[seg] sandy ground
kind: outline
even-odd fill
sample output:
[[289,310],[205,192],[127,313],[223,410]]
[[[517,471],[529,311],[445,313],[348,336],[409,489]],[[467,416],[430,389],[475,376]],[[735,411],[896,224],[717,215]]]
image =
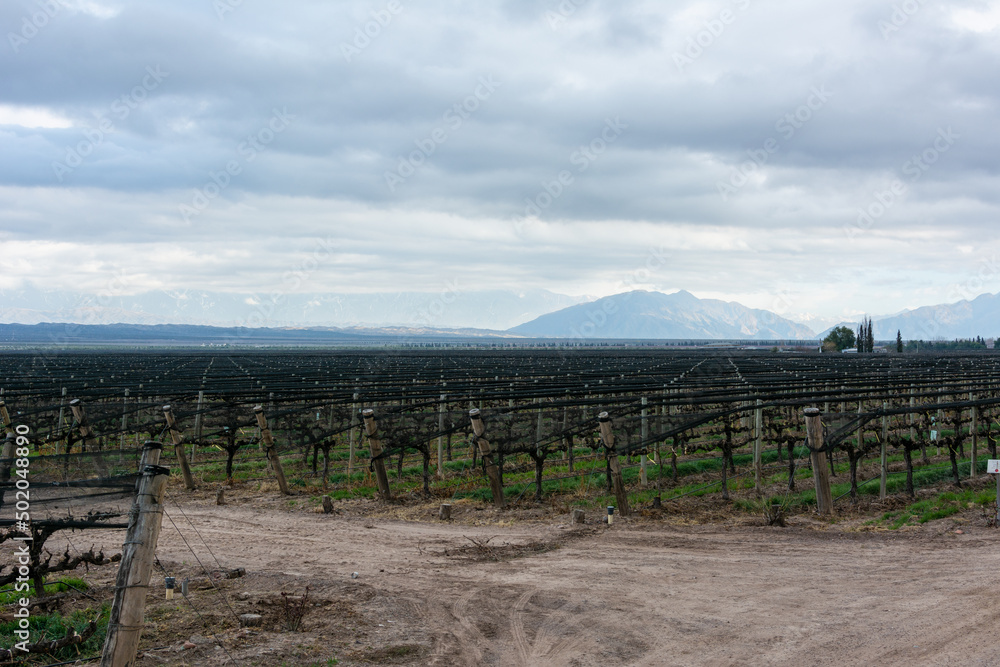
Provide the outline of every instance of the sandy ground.
[[[190,598],[198,617],[183,602],[163,603],[162,572],[153,577],[140,664],[223,665],[293,665],[368,664],[605,666],[610,665],[992,665],[1000,662],[991,638],[1000,618],[1000,601],[994,591],[1000,571],[1000,532],[968,521],[960,535],[952,518],[903,532],[870,532],[800,517],[788,528],[676,525],[667,517],[639,517],[607,527],[591,516],[587,525],[573,527],[563,518],[511,522],[510,515],[487,508],[457,507],[455,523],[368,518],[357,512],[326,515],[279,505],[218,507],[205,498],[169,503],[157,554],[165,570],[178,576],[196,576],[201,569],[246,568],[246,577],[193,587]],[[310,586],[309,606],[300,632],[283,631],[281,591],[300,594]],[[120,549],[121,532],[88,532],[85,539],[114,552]],[[240,629],[234,617],[247,611],[264,615],[263,627]],[[180,650],[189,633],[196,647]]]

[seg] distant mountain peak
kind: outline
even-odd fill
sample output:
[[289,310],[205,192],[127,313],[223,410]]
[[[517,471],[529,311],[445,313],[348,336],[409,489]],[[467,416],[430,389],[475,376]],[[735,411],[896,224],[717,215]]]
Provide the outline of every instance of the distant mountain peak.
[[575,305],[542,316],[508,331],[525,336],[561,338],[654,339],[812,339],[816,336],[812,330],[768,311],[749,308],[737,303],[710,299],[700,299],[684,289],[671,294],[641,290],[607,296],[590,303]]
[[[951,303],[930,305],[900,312],[893,315],[872,318],[875,339],[886,340],[895,339],[898,330],[904,340],[946,340],[974,338],[978,335],[989,339],[1000,335],[1000,294],[983,293],[970,300],[965,299]],[[837,325],[856,329],[860,320],[855,322],[845,321]],[[820,334],[822,339],[835,327],[831,327]]]

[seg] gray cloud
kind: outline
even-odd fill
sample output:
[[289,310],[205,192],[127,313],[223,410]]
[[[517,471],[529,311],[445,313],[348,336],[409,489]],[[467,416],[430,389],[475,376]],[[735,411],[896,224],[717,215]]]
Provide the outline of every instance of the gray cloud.
[[[464,276],[472,283],[539,286],[571,293],[611,293],[651,246],[670,245],[677,256],[645,286],[758,299],[758,307],[790,281],[802,293],[800,311],[839,313],[852,304],[876,314],[928,302],[962,279],[972,255],[993,253],[992,229],[997,218],[998,119],[996,2],[909,3],[920,9],[893,17],[893,4],[863,0],[838,3],[743,0],[668,3],[603,1],[443,2],[240,3],[220,18],[210,1],[126,3],[17,0],[0,5],[4,42],[0,47],[0,239],[30,254],[32,267],[0,266],[0,282],[83,288],[99,284],[115,253],[175,255],[175,261],[146,260],[157,271],[140,282],[237,291],[280,282],[280,275],[315,238],[336,238],[343,255],[316,275],[308,291],[352,291],[358,278],[386,289],[434,289],[443,277]],[[958,138],[914,179],[906,167],[950,127]],[[4,121],[4,108],[44,110],[66,122],[44,128]],[[858,219],[897,180],[907,187],[871,224],[858,229]],[[628,126],[585,161],[579,151],[600,138],[609,118]],[[385,174],[400,173],[400,161],[421,162],[391,188]],[[73,254],[95,260],[68,271],[60,263]],[[241,249],[216,261],[203,261],[214,247]],[[537,218],[524,228],[516,220],[533,209],[526,200],[537,202]],[[267,130],[276,112],[290,119],[279,132]],[[48,6],[44,25],[25,28]],[[552,196],[553,184],[566,172],[571,178]],[[823,296],[807,306],[806,286]],[[88,153],[70,167],[71,153]],[[484,95],[482,80],[498,82]]]

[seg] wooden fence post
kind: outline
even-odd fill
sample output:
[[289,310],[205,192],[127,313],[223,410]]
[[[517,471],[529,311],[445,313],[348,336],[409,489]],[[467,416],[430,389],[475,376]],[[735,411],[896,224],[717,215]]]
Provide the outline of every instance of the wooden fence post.
[[[641,439],[644,444],[648,437],[647,397],[641,397],[642,408],[641,413]],[[641,488],[646,488],[648,483],[646,463],[647,459],[647,454],[640,454],[640,484]]]
[[[883,414],[882,419],[882,428],[880,442],[880,500],[885,500],[887,493],[887,475],[888,471],[887,448],[887,443],[889,430],[888,425],[888,415]],[[888,402],[883,400],[883,411],[888,410]]]
[[[935,430],[936,430],[935,437],[937,443],[935,456],[940,456],[941,453],[940,442],[943,438],[944,416],[944,410],[939,408],[936,415]],[[938,397],[936,402],[941,403],[942,401],[941,397]]]
[[[64,419],[66,398],[68,391],[67,387],[61,387],[61,395],[59,412],[58,417],[57,429],[61,435],[65,426]],[[58,440],[55,447],[55,453],[58,454]]]
[[125,667],[134,664],[141,633],[145,602],[162,520],[163,496],[170,469],[158,465],[162,444],[148,441],[143,450],[137,496],[132,509],[121,561],[117,575],[115,592],[100,667]]
[[88,423],[84,407],[80,399],[73,399],[70,403],[71,410],[78,425],[78,429],[83,441],[85,450],[92,450],[94,453],[94,461],[97,472],[100,477],[108,477],[109,474],[107,466],[100,451],[99,444],[93,436],[93,432]]
[[[11,476],[11,468],[14,463],[14,458],[16,446],[16,435],[5,403],[0,397],[0,425],[5,433],[3,446],[0,452],[0,459],[5,459],[0,465],[0,482],[8,482]],[[0,507],[3,506],[5,492],[0,488]]]
[[441,393],[438,412],[438,430],[439,434],[437,440],[437,466],[436,477],[440,480],[444,478],[444,420],[446,405],[446,400],[447,396]]
[[[0,456],[3,460],[0,464],[0,481],[5,483],[9,481],[11,477],[11,469],[14,464],[14,458],[16,447],[16,436],[12,433],[7,433],[5,437],[4,442]],[[5,490],[0,488],[0,507],[3,507]]]
[[824,515],[833,513],[833,504],[828,464],[822,450],[824,445],[820,410],[816,408],[806,408],[804,412],[807,435],[807,443],[810,453],[819,513]]
[[489,481],[495,506],[502,509],[505,504],[504,492],[500,478],[499,469],[494,460],[490,442],[484,437],[485,427],[479,408],[473,408],[469,412],[475,438]]
[[281,493],[285,495],[290,495],[289,491],[280,460],[273,442],[273,438],[261,405],[258,405],[253,408],[261,433],[262,441],[264,445],[266,454],[273,468]]
[[378,490],[382,500],[387,501],[391,499],[391,492],[382,455],[383,449],[381,442],[377,435],[377,423],[374,417],[374,410],[369,408],[362,411],[362,415],[368,440],[372,463],[375,471]]
[[598,416],[600,433],[605,447],[605,455],[611,469],[612,485],[620,515],[627,518],[630,514],[627,494],[624,487],[619,457],[615,448],[614,439],[609,414],[603,410]]
[[175,428],[175,421],[170,404],[163,406],[163,410],[177,458],[179,462],[186,488],[189,490],[195,490],[195,484],[188,461],[183,448],[183,435]]
[[203,424],[203,414],[205,402],[205,394],[204,390],[199,390],[198,396],[197,412],[195,416],[194,429],[194,438],[191,444],[190,462],[193,463],[195,460],[195,445],[202,442]]
[[123,451],[125,448],[125,438],[127,426],[127,408],[130,391],[126,388],[124,392],[122,417],[120,429],[121,430],[119,442],[119,461],[123,461]]
[[[971,451],[970,474],[970,479],[976,478],[977,471],[978,445],[978,419],[979,415],[978,406],[973,405],[971,408]],[[975,401],[974,393],[970,391],[969,398],[970,401]]]
[[762,406],[763,402],[761,399],[757,399],[755,413],[755,438],[754,443],[753,458],[755,485],[755,491],[759,493],[762,489],[762,446],[763,410]]
[[349,484],[354,471],[356,444],[355,438],[356,430],[359,426],[358,421],[358,413],[359,409],[358,404],[359,392],[353,393],[353,400],[351,408],[350,426],[349,433],[349,448],[348,471],[348,480]]
[[[535,402],[537,406],[536,412],[537,414],[535,438],[535,449],[536,457],[541,458],[543,451],[541,444],[543,431],[543,414],[541,404],[541,397],[536,397]],[[540,502],[542,495],[542,468],[536,468],[536,497]]]
[[14,435],[14,429],[9,414],[8,410],[4,401],[0,400],[0,421],[6,434],[10,435]]
[[567,389],[567,403],[564,407],[562,425],[562,430],[564,434],[564,440],[566,447],[566,455],[563,459],[568,459],[568,470],[570,473],[574,472],[574,449],[573,436],[570,434],[566,434],[568,423],[569,406],[568,401],[570,397],[570,393]]

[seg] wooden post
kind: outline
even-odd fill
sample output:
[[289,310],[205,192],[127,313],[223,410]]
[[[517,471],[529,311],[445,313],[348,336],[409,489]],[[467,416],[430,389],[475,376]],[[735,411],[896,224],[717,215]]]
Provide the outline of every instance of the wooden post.
[[384,460],[382,457],[383,449],[380,439],[377,436],[377,422],[375,421],[373,409],[364,409],[362,414],[368,439],[370,452],[373,466],[375,470],[378,489],[381,499],[387,501],[391,499],[391,491],[385,469]]
[[562,425],[563,436],[566,447],[566,455],[564,456],[564,460],[568,460],[568,472],[574,472],[574,445],[572,435],[566,434],[566,431],[568,427],[568,412],[569,408],[568,401],[571,392],[567,391],[567,403],[564,407]]
[[174,416],[172,414],[171,405],[163,405],[163,411],[174,447],[176,456],[179,462],[186,488],[189,490],[195,490],[195,484],[187,458],[184,451],[182,434],[176,429]]
[[810,453],[817,499],[818,510],[821,515],[827,515],[833,513],[833,504],[828,463],[823,451],[823,436],[820,410],[816,408],[806,408],[804,412],[807,435],[807,443]]
[[447,503],[440,505],[439,512],[439,518],[442,520],[450,520],[451,518],[452,505]]
[[[978,406],[973,405],[971,409],[971,450],[970,479],[975,479],[977,471],[978,439],[978,417],[979,415]],[[974,394],[970,391],[969,398],[970,401],[975,401]]]
[[439,480],[444,479],[444,421],[446,401],[446,394],[440,394],[438,421],[438,430],[439,434],[437,440],[437,468],[436,475]]
[[[642,409],[641,414],[641,439],[644,444],[648,436],[647,398],[645,396],[641,398]],[[647,476],[646,461],[648,457],[644,454],[640,454],[640,484],[641,488],[646,488],[648,483]]]
[[543,466],[544,464],[542,442],[543,426],[543,416],[540,397],[536,397],[535,402],[537,406],[536,411],[535,450],[535,486],[536,492],[535,496],[538,501],[541,501],[543,488]]
[[[561,431],[565,432],[568,422],[568,404],[564,405],[563,416],[561,427]],[[570,454],[569,448],[568,447],[563,451],[562,458],[564,461],[568,459]],[[573,472],[572,466],[569,467],[569,472]],[[564,440],[565,443],[565,437]]]
[[[856,433],[856,439],[858,451],[864,451],[864,443],[863,426],[859,420],[859,424]],[[857,410],[859,417],[863,412],[863,401],[859,400],[858,405],[858,410]]]
[[[939,408],[937,411],[935,427],[936,433],[936,437],[935,439],[938,444],[936,446],[936,456],[940,456],[941,452],[940,443],[943,435],[944,417],[944,410]],[[940,396],[938,397],[937,403],[942,403]]]
[[[887,474],[888,470],[887,453],[888,427],[888,415],[884,414],[882,418],[882,427],[880,447],[880,500],[885,500],[887,493]],[[888,402],[883,400],[883,411],[888,410]]]
[[92,430],[88,424],[84,406],[79,399],[73,399],[70,403],[71,410],[78,425],[78,429],[83,439],[85,449],[94,453],[94,461],[97,472],[100,477],[109,477],[108,469],[99,448],[99,444],[93,436]]
[[121,561],[117,575],[116,588],[100,667],[125,667],[134,664],[141,633],[145,602],[162,520],[163,496],[170,470],[158,465],[162,444],[148,441],[143,450],[138,493],[132,509]]
[[[979,456],[979,407],[974,405],[969,409],[972,419],[972,424],[969,428],[969,433],[972,437],[972,445],[971,460],[969,463],[969,479],[976,479],[976,463]],[[970,391],[969,396],[970,401],[976,400],[975,394]]]
[[[65,427],[64,416],[66,397],[68,392],[67,387],[61,387],[61,393],[60,406],[57,427],[61,434]],[[58,454],[58,441],[56,444],[56,454]]]
[[499,469],[493,458],[493,454],[490,443],[484,436],[485,428],[479,408],[474,408],[469,411],[470,418],[476,444],[478,448],[488,477],[495,506],[501,509],[505,504],[504,491],[500,478]]
[[[12,433],[7,433],[4,440],[4,443],[0,452],[0,459],[3,459],[0,463],[0,481],[5,483],[9,481],[11,476],[11,469],[14,464],[14,459],[16,447],[16,436]],[[0,507],[3,507],[4,501],[5,490],[0,487]]]
[[192,464],[195,460],[195,445],[201,443],[203,430],[203,414],[205,402],[205,394],[203,390],[199,390],[198,396],[197,412],[195,416],[194,429],[194,438],[191,444],[191,452],[189,460]]
[[121,430],[119,445],[119,461],[122,461],[123,455],[123,451],[125,447],[125,437],[127,425],[127,407],[129,396],[129,389],[124,389],[123,410],[120,430]]
[[253,408],[261,433],[262,441],[264,445],[266,454],[275,474],[281,493],[285,495],[290,495],[289,491],[280,460],[273,442],[273,438],[261,405],[258,405]]
[[609,414],[603,410],[598,416],[600,433],[605,447],[605,455],[610,466],[612,479],[612,485],[618,507],[619,513],[624,517],[628,517],[630,513],[627,494],[624,487],[619,457],[615,449],[614,439]]
[[351,410],[351,414],[349,434],[349,448],[348,471],[348,478],[349,484],[354,470],[355,462],[356,442],[355,435],[359,425],[358,420],[359,409],[358,404],[359,392],[353,393],[353,400]]
[[9,414],[8,410],[4,401],[0,400],[0,420],[4,429],[4,432],[8,435],[13,435],[15,433]]
[[755,413],[755,435],[753,455],[753,459],[755,483],[755,488],[756,492],[760,493],[762,489],[762,432],[763,410],[762,406],[763,402],[761,399],[757,399]]

